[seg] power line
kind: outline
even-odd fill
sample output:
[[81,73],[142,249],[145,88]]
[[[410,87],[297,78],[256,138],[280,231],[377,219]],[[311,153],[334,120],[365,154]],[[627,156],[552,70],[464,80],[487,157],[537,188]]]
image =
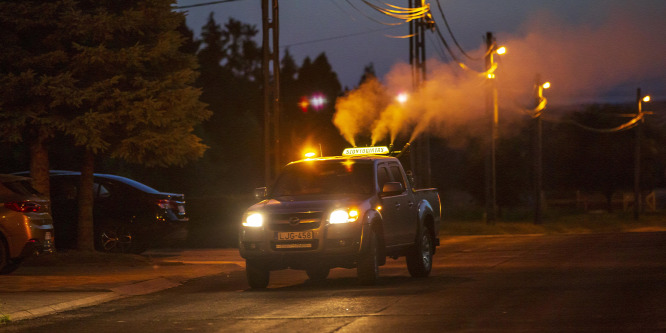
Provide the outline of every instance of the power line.
[[379,32],[394,29],[398,27],[389,27],[387,28],[374,30],[350,34],[319,39],[301,42],[294,43],[281,46],[279,47],[281,48],[285,48],[293,46],[297,46],[306,44],[310,44],[320,42],[332,40],[345,38],[363,35]]
[[395,26],[404,24],[404,22],[392,23],[383,22],[375,19],[364,12],[362,11],[353,4],[350,0],[346,0],[346,1],[348,4],[362,15],[367,18],[376,23],[383,24],[381,25],[386,25]]
[[239,1],[243,1],[241,0],[218,0],[220,1],[215,1],[203,3],[195,4],[191,5],[179,6],[171,7],[174,9],[184,9],[198,7],[206,6],[223,3],[234,2]]
[[447,20],[439,0],[436,0],[438,7],[440,13],[448,31],[454,42],[457,47],[464,56],[471,60],[482,60],[486,55],[482,57],[473,57],[467,54],[465,51],[458,42],[453,33]]
[[612,128],[602,129],[590,127],[577,122],[571,119],[568,120],[568,122],[585,130],[600,133],[612,133],[630,129],[635,127],[641,123],[639,123],[644,117],[644,113],[638,113],[634,118],[627,122],[619,126]]

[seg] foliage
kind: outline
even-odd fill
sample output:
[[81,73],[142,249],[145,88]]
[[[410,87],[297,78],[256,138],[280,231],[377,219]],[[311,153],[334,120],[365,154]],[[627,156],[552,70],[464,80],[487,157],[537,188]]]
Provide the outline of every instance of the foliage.
[[201,183],[197,193],[215,191],[216,194],[220,189],[249,191],[253,185],[248,185],[260,176],[263,157],[261,123],[263,111],[260,68],[262,59],[260,49],[253,39],[257,33],[256,27],[231,19],[222,27],[216,22],[211,14],[208,21],[202,28],[202,48],[197,54],[201,68],[201,74],[196,83],[202,90],[201,100],[208,104],[213,113],[212,117],[201,128],[202,135],[211,146],[205,157],[197,166],[198,172],[207,176],[192,180],[196,183]]
[[[169,1],[151,0],[117,2],[95,1],[52,0],[52,1],[1,2],[3,33],[3,44],[8,50],[0,59],[2,94],[2,131],[7,141],[37,140],[42,152],[48,138],[61,134],[70,137],[73,144],[84,149],[82,180],[92,176],[94,155],[102,154],[129,162],[149,166],[183,165],[202,156],[207,147],[193,132],[196,125],[208,118],[210,114],[199,100],[200,91],[192,86],[196,77],[196,57],[179,51],[184,40],[178,29],[184,22],[184,14],[172,12]],[[83,192],[92,191],[92,184],[81,191],[79,226],[91,231],[91,198]],[[87,233],[78,238],[89,245],[92,235]],[[48,179],[48,172],[32,177]]]

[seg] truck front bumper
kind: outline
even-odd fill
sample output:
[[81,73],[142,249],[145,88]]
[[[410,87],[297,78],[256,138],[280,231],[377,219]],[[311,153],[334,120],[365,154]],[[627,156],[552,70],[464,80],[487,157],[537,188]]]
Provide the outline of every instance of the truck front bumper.
[[295,240],[279,240],[278,231],[269,229],[241,228],[239,238],[239,249],[241,256],[247,260],[254,261],[271,270],[290,268],[295,269],[304,269],[316,264],[323,264],[332,268],[337,267],[353,268],[356,264],[361,242],[361,227],[359,222],[340,225],[326,225],[319,228],[310,230],[313,234],[313,239]]

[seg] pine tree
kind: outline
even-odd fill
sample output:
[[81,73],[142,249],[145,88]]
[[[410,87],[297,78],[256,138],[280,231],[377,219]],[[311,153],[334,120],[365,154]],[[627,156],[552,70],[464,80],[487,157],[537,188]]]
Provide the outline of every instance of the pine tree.
[[201,164],[209,176],[203,190],[210,189],[216,190],[222,187],[232,190],[244,187],[261,172],[261,158],[262,154],[260,118],[262,114],[261,75],[261,65],[262,55],[253,39],[258,32],[253,26],[231,19],[223,27],[217,23],[212,13],[207,22],[202,28],[202,48],[198,54],[202,74],[196,84],[203,89],[202,99],[213,112],[213,116],[203,127],[204,135],[211,144],[211,148]]
[[66,44],[66,36],[60,34],[58,21],[60,13],[66,5],[66,1],[5,1],[0,3],[0,43],[3,47],[0,57],[0,140],[16,145],[21,144],[28,146],[30,153],[30,168],[36,189],[48,196],[49,192],[49,169],[47,145],[49,141],[56,133],[59,115],[52,110],[62,99],[71,98],[63,92],[56,101],[51,96],[59,93],[59,88],[71,84],[71,77],[64,68],[68,61],[67,56],[63,49]]
[[[23,78],[23,86],[31,89],[27,95],[40,97],[33,100],[23,98],[16,104],[35,112],[29,116],[31,123],[20,119],[18,108],[3,110],[3,122],[23,124],[23,128],[16,126],[12,127],[14,135],[26,138],[25,129],[40,130],[48,137],[57,129],[72,137],[75,145],[83,148],[81,187],[79,202],[79,250],[93,250],[92,215],[92,179],[95,157],[100,154],[147,166],[183,165],[202,156],[207,147],[193,132],[193,127],[208,118],[210,113],[199,99],[200,91],[192,86],[196,77],[196,58],[180,51],[184,38],[177,30],[184,20],[183,14],[171,11],[171,1],[152,0],[138,1],[62,1],[22,1],[18,4],[2,3],[3,23],[11,30],[9,45],[14,54],[3,57],[3,82],[16,82],[17,78]],[[41,31],[29,27],[35,22],[44,22]],[[12,22],[10,18],[16,18],[22,25]],[[15,89],[21,89],[22,85],[14,84]],[[20,59],[32,59],[28,64]]]

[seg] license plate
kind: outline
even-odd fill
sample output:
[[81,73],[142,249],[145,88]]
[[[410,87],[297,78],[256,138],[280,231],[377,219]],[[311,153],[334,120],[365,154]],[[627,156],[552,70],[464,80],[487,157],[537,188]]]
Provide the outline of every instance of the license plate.
[[178,208],[179,213],[181,214],[185,214],[185,207],[183,205],[179,205]]
[[305,232],[277,232],[276,239],[279,240],[309,240],[314,238],[313,236],[313,232],[311,231],[307,231]]

